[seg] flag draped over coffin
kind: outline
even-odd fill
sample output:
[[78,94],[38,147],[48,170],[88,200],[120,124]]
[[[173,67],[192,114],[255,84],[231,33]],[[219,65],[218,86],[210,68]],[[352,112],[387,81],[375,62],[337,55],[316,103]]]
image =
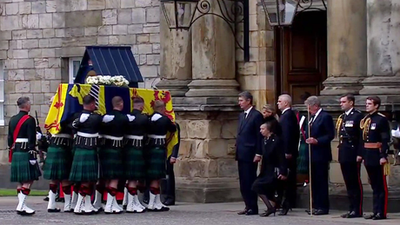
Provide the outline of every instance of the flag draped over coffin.
[[[112,98],[116,96],[123,97],[124,105],[123,113],[130,113],[133,109],[133,99],[138,96],[143,98],[145,102],[143,113],[150,115],[153,113],[153,105],[155,100],[162,100],[166,105],[166,114],[171,120],[175,122],[175,116],[172,105],[172,99],[169,91],[121,87],[99,85],[81,84],[60,84],[49,110],[45,123],[45,129],[49,131],[52,134],[57,134],[61,129],[60,124],[75,113],[80,112],[83,108],[83,97],[89,94],[93,96],[96,100],[96,104],[98,108],[96,112],[102,115],[113,109],[112,104]],[[168,157],[172,154],[173,147],[178,143],[178,136],[177,132],[167,134],[168,148]]]

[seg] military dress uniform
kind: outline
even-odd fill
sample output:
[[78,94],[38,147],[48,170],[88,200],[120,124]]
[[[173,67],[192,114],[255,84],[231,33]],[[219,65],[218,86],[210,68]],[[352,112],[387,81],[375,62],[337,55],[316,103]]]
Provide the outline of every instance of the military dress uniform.
[[[153,181],[154,180],[160,180],[166,177],[167,144],[166,136],[168,132],[176,132],[176,127],[173,123],[168,117],[157,112],[156,112],[150,116],[150,121],[148,133],[148,146],[147,169],[147,180]],[[160,193],[153,194],[150,190],[149,197],[149,203],[147,207],[148,210],[168,210],[168,207],[164,206],[161,202]]]
[[[80,183],[96,182],[98,179],[98,160],[97,149],[99,132],[102,121],[102,116],[98,114],[85,110],[80,113],[76,114],[72,125],[76,132],[73,150],[73,160],[69,179],[71,182]],[[78,198],[74,212],[78,214],[97,212],[98,210],[93,207],[91,203],[91,189],[81,185]],[[83,206],[83,198],[85,203]]]
[[386,218],[387,210],[388,191],[387,186],[385,169],[390,164],[380,165],[380,159],[384,158],[387,159],[389,149],[390,135],[391,130],[387,119],[382,113],[375,112],[364,117],[360,124],[360,127],[363,131],[363,142],[364,146],[363,156],[364,162],[369,178],[371,186],[373,190],[373,214],[365,218],[377,220]]
[[[141,111],[134,109],[131,114],[127,115],[129,121],[129,125],[124,137],[125,141],[124,146],[124,158],[123,162],[124,168],[124,178],[129,181],[136,181],[144,179],[146,178],[145,163],[143,154],[144,146],[144,138],[149,122],[148,116],[142,113]],[[137,190],[133,190],[128,188],[127,191],[127,212],[137,212],[139,213],[144,211],[145,207],[141,204],[137,195]]]
[[[127,125],[129,121],[126,115],[121,112],[117,110],[113,110],[103,116],[102,125],[102,137],[104,140],[99,152],[100,163],[101,167],[101,179],[106,180],[111,180],[120,179],[123,175],[123,140]],[[119,213],[123,210],[118,205],[115,196],[118,190],[113,188],[108,187],[107,202],[104,211],[107,213]]]
[[[35,119],[30,116],[22,125],[20,129],[17,137],[14,143],[13,136],[18,123],[24,116],[28,115],[28,113],[24,111],[20,111],[19,113],[11,118],[9,123],[8,140],[8,145],[10,148],[14,145],[13,149],[11,165],[11,171],[10,182],[16,182],[21,184],[30,181],[38,180],[41,175],[40,169],[35,156],[36,152],[35,148],[36,142],[36,126]],[[26,197],[30,194],[30,189],[23,188],[18,195],[19,203],[17,207],[17,213],[22,214],[32,214],[36,212],[25,205],[25,201]]]
[[360,176],[361,162],[357,162],[357,156],[362,156],[362,151],[363,147],[361,144],[361,135],[360,122],[363,117],[362,112],[353,108],[339,116],[336,125],[337,135],[339,139],[339,144],[338,148],[339,152],[339,161],[347,190],[348,198],[350,202],[349,208],[349,212],[343,215],[344,218],[353,218],[362,216],[363,212],[362,208],[363,206],[363,189]]

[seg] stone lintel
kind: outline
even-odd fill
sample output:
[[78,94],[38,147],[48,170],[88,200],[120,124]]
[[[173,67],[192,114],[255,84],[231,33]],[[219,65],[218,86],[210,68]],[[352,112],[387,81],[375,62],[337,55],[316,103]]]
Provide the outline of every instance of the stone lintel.
[[237,98],[239,92],[238,90],[239,84],[236,80],[232,79],[216,80],[218,79],[212,79],[208,80],[194,80],[188,85],[189,89],[189,90],[186,94],[187,97],[235,97]]
[[173,79],[175,80],[169,79],[163,79],[159,81],[156,86],[160,89],[164,89],[170,91],[172,97],[176,97],[174,96],[180,97],[185,96],[185,93],[189,90],[188,85],[191,81],[192,80],[181,80]]
[[325,96],[338,96],[349,93],[356,94],[358,94],[362,87],[361,81],[363,80],[363,77],[349,77],[339,76],[335,77],[331,75],[328,79],[323,82],[323,85],[326,87],[321,91],[320,95]]

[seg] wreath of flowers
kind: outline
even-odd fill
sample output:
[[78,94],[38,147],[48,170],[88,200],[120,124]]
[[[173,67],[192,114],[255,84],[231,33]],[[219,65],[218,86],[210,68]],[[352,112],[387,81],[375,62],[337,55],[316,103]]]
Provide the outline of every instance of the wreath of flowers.
[[124,76],[120,75],[118,76],[91,76],[87,77],[86,82],[87,84],[104,85],[113,85],[121,87],[123,86],[127,86],[129,85],[129,81],[124,78]]

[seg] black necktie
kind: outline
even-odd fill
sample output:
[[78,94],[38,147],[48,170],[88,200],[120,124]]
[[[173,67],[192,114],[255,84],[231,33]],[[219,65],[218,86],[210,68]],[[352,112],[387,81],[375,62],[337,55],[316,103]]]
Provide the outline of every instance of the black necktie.
[[247,115],[246,111],[244,114],[244,119],[246,119]]
[[314,121],[315,115],[312,115],[309,122],[310,127],[311,127]]

